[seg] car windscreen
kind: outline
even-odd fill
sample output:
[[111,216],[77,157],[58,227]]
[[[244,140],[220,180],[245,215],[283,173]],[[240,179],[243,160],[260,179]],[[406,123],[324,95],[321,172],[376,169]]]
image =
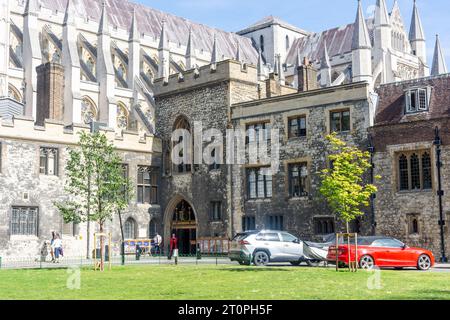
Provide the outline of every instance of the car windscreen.
[[231,240],[234,241],[240,241],[246,239],[247,237],[251,235],[251,233],[239,233]]

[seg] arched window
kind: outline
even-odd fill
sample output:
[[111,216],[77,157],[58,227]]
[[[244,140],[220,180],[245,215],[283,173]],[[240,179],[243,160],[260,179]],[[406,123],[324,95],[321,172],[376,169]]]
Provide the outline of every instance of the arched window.
[[120,129],[124,130],[128,129],[129,119],[129,113],[126,107],[123,103],[119,102],[117,105],[117,119],[116,117],[117,127]]
[[[173,146],[172,150],[174,150],[174,147],[184,142],[188,143],[187,144],[189,149],[184,151],[184,148],[181,148],[179,154],[172,158],[172,159],[176,158],[181,159],[185,158],[187,156],[192,155],[192,149],[191,126],[187,118],[183,116],[177,118],[174,124],[173,130],[180,130],[180,129],[184,130],[185,135],[180,135],[177,142],[173,142]],[[180,173],[186,173],[191,172],[192,168],[191,164],[192,160],[187,163],[186,164],[184,160],[181,164],[175,164],[174,171]],[[190,139],[186,142],[185,139]]]
[[286,35],[286,49],[287,51],[290,47],[290,40],[288,35]]
[[94,103],[90,98],[86,97],[85,96],[82,100],[81,111],[81,117],[82,121],[86,124],[89,124],[97,119],[97,109]]
[[128,218],[125,223],[124,226],[124,235],[125,239],[136,239],[136,223],[134,219],[132,218]]
[[260,49],[262,53],[264,52],[265,48],[264,40],[264,36],[262,34],[260,37]]
[[412,222],[412,233],[416,234],[419,233],[419,226],[418,219],[416,218],[414,218]]
[[152,239],[155,237],[158,232],[157,229],[157,224],[155,219],[152,219],[149,224],[149,238]]
[[21,96],[19,92],[13,85],[9,84],[8,87],[8,97],[16,101],[21,103],[22,101],[22,100]]

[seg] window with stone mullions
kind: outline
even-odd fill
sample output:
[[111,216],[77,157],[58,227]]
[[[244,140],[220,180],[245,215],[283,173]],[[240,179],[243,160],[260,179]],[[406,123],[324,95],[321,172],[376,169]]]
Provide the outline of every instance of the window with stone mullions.
[[138,203],[157,204],[158,202],[158,169],[156,168],[143,166],[139,166],[138,170],[137,193]]
[[306,117],[302,116],[303,117],[298,117],[289,119],[289,138],[301,137],[305,137],[306,135]]
[[262,136],[263,140],[267,141],[271,140],[271,128],[270,123],[257,123],[259,124],[255,124],[249,125],[247,127],[247,143],[252,143],[260,141]]
[[339,133],[340,132],[346,132],[350,131],[350,111],[348,110],[345,110],[341,111],[331,112],[331,131]]
[[12,207],[11,224],[11,235],[27,235],[38,236],[38,208],[26,207]]
[[40,174],[47,175],[53,175],[57,176],[58,174],[58,149],[56,148],[41,147],[40,150],[40,171],[39,169]]
[[250,199],[255,199],[272,198],[272,175],[264,175],[263,171],[267,168],[249,168],[247,172],[248,190],[248,194]]
[[432,176],[431,157],[429,152],[425,151],[421,152],[417,151],[416,152],[402,153],[398,156],[398,167],[399,189],[401,191],[409,191],[432,190]]
[[298,164],[289,164],[289,178],[290,196],[295,198],[296,197],[303,197],[308,195],[307,188],[307,180],[308,174],[307,167],[307,163],[302,163]]

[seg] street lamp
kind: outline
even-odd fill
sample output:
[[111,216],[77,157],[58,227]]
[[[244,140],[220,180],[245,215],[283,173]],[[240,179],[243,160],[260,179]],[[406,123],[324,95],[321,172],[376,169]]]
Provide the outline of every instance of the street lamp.
[[[373,144],[373,138],[371,134],[370,134],[368,138],[369,139],[368,150],[369,154],[370,152],[370,165],[371,163],[370,170],[370,183],[374,185],[374,167],[375,167],[374,163],[374,159],[373,159],[375,151],[375,148]],[[375,208],[374,201],[376,197],[376,193],[373,193],[370,197],[370,206],[372,223],[371,228],[372,226],[372,235],[375,235],[376,231],[376,227]]]
[[439,127],[435,127],[435,138],[433,143],[436,147],[436,162],[438,178],[438,189],[437,193],[439,201],[439,211],[440,217],[439,224],[440,228],[441,248],[441,262],[448,262],[445,252],[445,238],[444,233],[445,221],[443,215],[443,201],[442,199],[444,195],[444,191],[442,189],[442,183],[441,170],[442,166],[441,157],[441,151],[442,141],[440,137]]

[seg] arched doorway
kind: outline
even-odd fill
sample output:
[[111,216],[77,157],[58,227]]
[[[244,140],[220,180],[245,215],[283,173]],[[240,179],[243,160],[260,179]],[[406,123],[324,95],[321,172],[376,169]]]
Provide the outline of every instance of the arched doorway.
[[184,200],[180,200],[169,214],[171,214],[170,228],[171,234],[176,234],[178,241],[179,253],[185,255],[191,254],[195,254],[196,250],[197,230],[197,223],[195,213],[192,207],[188,202]]

